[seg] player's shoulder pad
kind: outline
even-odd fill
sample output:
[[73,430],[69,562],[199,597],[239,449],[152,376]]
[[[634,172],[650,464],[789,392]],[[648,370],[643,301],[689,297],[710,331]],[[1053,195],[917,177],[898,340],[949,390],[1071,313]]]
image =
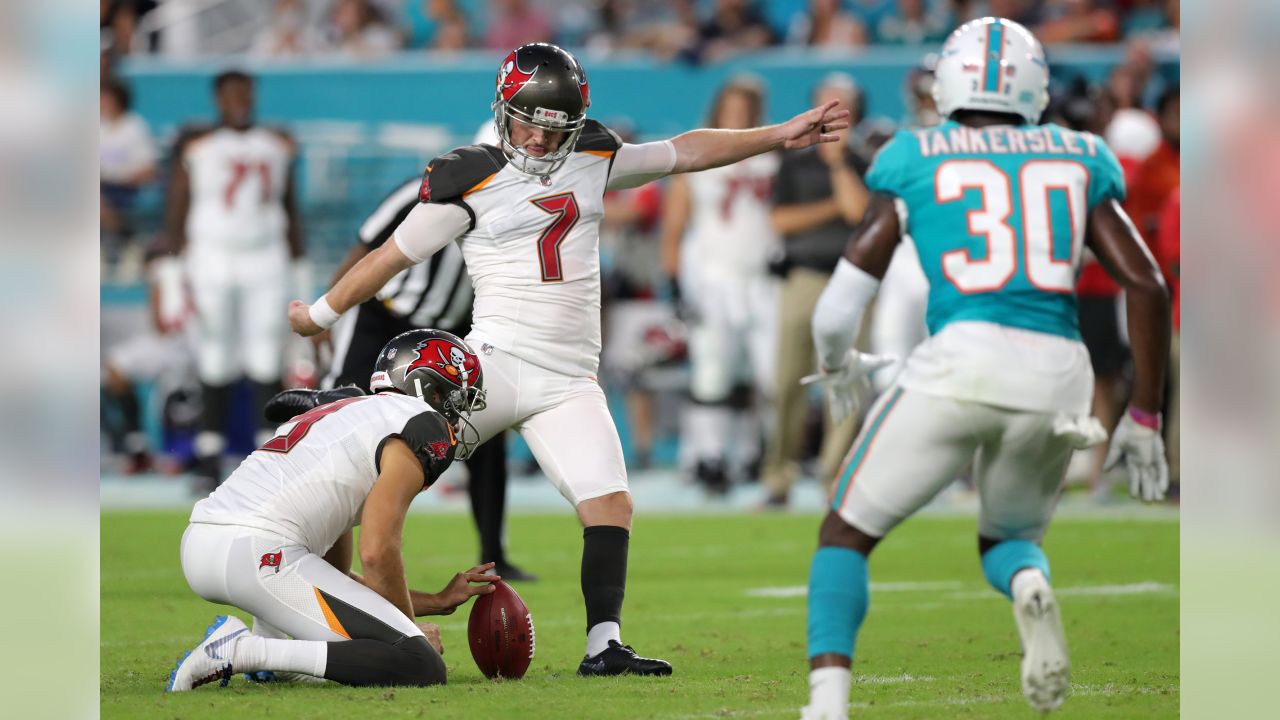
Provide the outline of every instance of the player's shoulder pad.
[[298,145],[296,140],[286,128],[272,126],[263,128],[279,139],[284,143],[288,152],[292,154],[297,153]]
[[886,141],[874,155],[864,180],[869,190],[894,195],[899,195],[902,181],[919,156],[918,143],[913,132],[909,129],[899,129]]
[[623,143],[619,136],[600,122],[593,119],[587,119],[575,145],[574,152],[607,153],[612,153],[617,151]]
[[503,169],[507,163],[507,158],[501,149],[493,145],[481,144],[459,147],[435,158],[427,165],[419,191],[419,202],[445,203],[459,200],[469,192],[479,189],[491,177]]
[[184,152],[195,142],[211,133],[214,127],[206,125],[187,125],[180,128],[175,137],[172,147],[172,153],[174,157],[181,157]]
[[398,435],[410,448],[421,464],[424,474],[424,485],[428,487],[447,469],[455,457],[457,442],[452,429],[442,415],[431,409],[410,417]]

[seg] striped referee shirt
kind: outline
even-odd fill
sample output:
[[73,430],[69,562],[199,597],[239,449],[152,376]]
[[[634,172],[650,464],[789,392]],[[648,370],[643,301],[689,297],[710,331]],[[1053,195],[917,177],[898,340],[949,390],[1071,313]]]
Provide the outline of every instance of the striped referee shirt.
[[[435,328],[454,331],[469,323],[475,294],[458,243],[449,243],[442,250],[423,262],[402,271],[387,282],[375,297],[390,312],[419,328]],[[385,198],[374,212],[367,218],[358,231],[359,241],[371,251],[379,247],[390,238],[398,226],[418,203],[422,178],[415,177],[407,181]]]

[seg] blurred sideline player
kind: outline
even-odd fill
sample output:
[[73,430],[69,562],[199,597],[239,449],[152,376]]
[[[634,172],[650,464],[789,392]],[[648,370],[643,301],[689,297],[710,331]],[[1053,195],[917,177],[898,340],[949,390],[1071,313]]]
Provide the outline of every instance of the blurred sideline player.
[[[209,490],[221,480],[220,457],[226,446],[224,434],[234,381],[243,373],[252,383],[258,420],[267,400],[280,390],[287,327],[275,309],[286,307],[289,280],[302,291],[311,287],[303,261],[302,230],[296,210],[292,169],[296,145],[286,133],[253,125],[254,80],[244,73],[228,70],[214,79],[214,94],[219,116],[217,127],[187,132],[177,143],[169,187],[166,226],[169,253],[184,255],[194,305],[197,369],[202,386],[203,412],[201,430],[196,438],[197,478]],[[263,425],[258,435],[270,434],[271,429]]]
[[535,42],[509,53],[498,70],[493,107],[501,146],[463,146],[429,163],[418,204],[385,245],[366,256],[314,305],[292,302],[288,314],[295,331],[310,336],[333,324],[343,312],[374,295],[394,275],[459,240],[476,289],[473,330],[468,337],[482,355],[492,402],[473,416],[479,443],[512,426],[521,432],[546,475],[574,507],[585,530],[580,580],[586,608],[587,647],[579,675],[671,674],[668,662],[640,657],[619,639],[632,511],[620,441],[596,377],[601,349],[599,230],[606,190],[640,185],[666,175],[721,166],[770,150],[834,141],[848,113],[829,107],[813,109],[783,124],[748,130],[695,130],[666,141],[635,145],[622,143],[606,127],[585,117],[590,103],[588,80],[576,59],[558,47]]
[[[375,359],[387,340],[410,329],[433,327],[464,337],[470,329],[474,292],[459,247],[452,243],[428,261],[402,271],[376,294],[343,317],[332,329],[333,362],[322,386],[330,388],[353,384],[364,388]],[[508,563],[504,546],[504,525],[506,486],[508,481],[505,433],[501,433],[479,447],[467,458],[468,490],[473,516],[480,538],[480,563],[495,562],[497,573],[509,580],[533,581],[536,577]],[[367,218],[358,230],[358,240],[334,275],[334,283],[368,253],[382,246],[417,203],[422,179],[414,177],[391,192]]]
[[[777,346],[778,282],[768,271],[769,256],[778,247],[778,237],[770,221],[772,186],[780,161],[778,153],[771,152],[749,157],[729,165],[671,179],[664,213],[661,243],[663,266],[686,314],[691,371],[690,392],[692,403],[685,414],[684,440],[694,465],[694,476],[710,494],[727,493],[731,470],[742,470],[761,459],[759,420],[772,401]],[[764,115],[764,89],[754,77],[732,78],[716,95],[709,118],[709,127],[739,130],[758,126]],[[751,412],[753,388],[758,410]]]
[[1079,333],[1073,288],[1085,242],[1126,290],[1137,374],[1132,404],[1115,432],[1112,461],[1126,458],[1134,495],[1150,501],[1162,498],[1169,480],[1158,426],[1169,343],[1169,301],[1162,275],[1121,207],[1125,192],[1121,167],[1100,137],[1036,123],[1047,102],[1048,71],[1040,45],[1022,25],[994,17],[963,24],[947,41],[937,68],[935,99],[947,122],[935,127],[897,133],[877,156],[866,180],[874,195],[865,219],[817,306],[812,323],[832,412],[849,412],[858,382],[884,359],[847,350],[903,233],[911,233],[930,284],[928,320],[933,335],[913,353],[896,385],[877,402],[852,450],[820,533],[809,585],[808,647],[811,691],[804,718],[846,718],[854,642],[869,600],[867,557],[882,538],[936,495],[973,458],[980,499],[978,547],[985,576],[995,589],[1011,599],[1023,649],[1022,688],[1032,707],[1045,712],[1061,705],[1069,685],[1069,659],[1046,556],[1040,547],[1073,449],[1103,441],[1106,431],[1089,415],[1093,377]]
[[[439,330],[415,330],[392,339],[377,359],[370,383],[376,395],[345,398],[311,409],[279,427],[278,434],[252,453],[213,494],[195,504],[180,546],[181,567],[192,591],[210,602],[232,605],[253,614],[253,631],[237,616],[218,616],[200,643],[176,665],[166,690],[185,691],[218,680],[224,687],[233,673],[291,673],[354,685],[433,685],[447,681],[437,626],[415,622],[417,616],[450,614],[472,596],[488,593],[496,576],[482,574],[493,566],[483,564],[455,576],[440,594],[409,590],[402,551],[404,521],[411,501],[434,482],[453,460],[471,450],[457,442],[472,410],[485,404],[484,379],[478,359],[462,339]],[[351,562],[358,549],[364,576],[350,572]],[[361,526],[358,548],[351,529]]]
[[[778,333],[774,346],[776,362],[776,399],[775,417],[761,479],[766,491],[765,508],[784,509],[797,476],[805,439],[810,393],[799,381],[816,367],[810,319],[817,301],[843,251],[846,241],[865,209],[869,195],[861,179],[868,165],[855,152],[852,142],[862,110],[862,93],[850,75],[832,72],[813,90],[817,105],[833,99],[850,108],[853,127],[844,142],[825,144],[784,154],[773,187],[771,218],[773,228],[783,236],[785,274],[780,288]],[[830,486],[844,453],[856,434],[856,419],[850,418],[841,424],[827,423],[819,453],[818,476],[824,487]]]
[[135,474],[151,470],[154,462],[142,424],[142,410],[137,396],[136,383],[143,381],[155,381],[168,373],[188,373],[193,369],[194,361],[190,328],[191,308],[180,263],[169,256],[148,258],[148,302],[150,326],[144,331],[107,349],[104,354],[103,387],[120,412],[126,457],[125,474]]

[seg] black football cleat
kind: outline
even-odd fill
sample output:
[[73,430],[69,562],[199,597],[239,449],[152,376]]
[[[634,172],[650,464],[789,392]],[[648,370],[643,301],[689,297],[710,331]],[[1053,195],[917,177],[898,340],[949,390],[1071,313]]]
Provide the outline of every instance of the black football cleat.
[[639,657],[630,646],[623,645],[615,640],[610,640],[608,648],[593,657],[584,657],[577,671],[578,676],[612,676],[628,674],[650,676],[671,676],[673,667],[664,660]]

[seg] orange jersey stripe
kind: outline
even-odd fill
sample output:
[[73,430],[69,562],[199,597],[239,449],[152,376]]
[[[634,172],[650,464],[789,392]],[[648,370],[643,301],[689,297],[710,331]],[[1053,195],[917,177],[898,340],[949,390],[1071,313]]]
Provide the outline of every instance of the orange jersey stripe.
[[312,587],[318,602],[325,619],[331,630],[347,639],[352,639],[331,609],[318,588]]
[[480,190],[488,184],[498,173],[495,172],[462,194],[465,197]]
[[615,153],[615,151],[607,150],[584,150],[583,153],[598,156],[604,158],[608,158],[612,157]]

